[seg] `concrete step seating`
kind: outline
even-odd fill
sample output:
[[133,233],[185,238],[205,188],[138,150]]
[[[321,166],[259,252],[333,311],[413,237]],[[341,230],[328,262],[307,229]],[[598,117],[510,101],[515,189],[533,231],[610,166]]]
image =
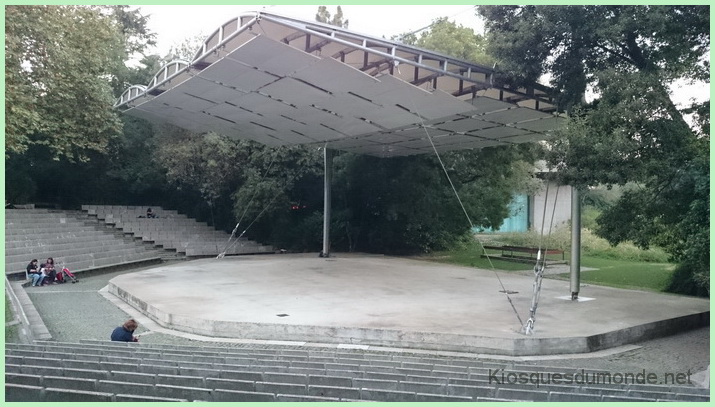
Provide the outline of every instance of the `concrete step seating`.
[[175,211],[153,206],[151,207],[157,218],[149,219],[145,218],[147,206],[138,207],[132,206],[83,205],[82,210],[89,214],[125,233],[165,249],[174,250],[189,257],[215,256],[224,251],[229,255],[269,253],[273,253],[273,248],[256,243],[243,238],[237,243],[233,244],[227,249],[229,242],[230,234],[215,229],[204,222],[199,222]]
[[99,230],[93,230],[85,233],[70,233],[48,234],[36,234],[12,240],[6,240],[5,245],[6,250],[17,249],[24,249],[28,247],[37,247],[45,245],[56,245],[72,243],[80,243],[98,241],[113,241],[117,238],[114,234]]
[[91,229],[59,230],[55,232],[42,230],[37,232],[28,230],[24,233],[15,233],[10,235],[6,235],[6,248],[18,247],[22,247],[30,245],[36,245],[40,242],[51,242],[56,243],[66,241],[69,239],[76,241],[86,240],[101,239],[102,237],[111,238],[111,234],[106,231],[96,229]]
[[498,379],[511,374],[579,373],[583,370],[490,361],[474,358],[418,355],[409,353],[327,348],[299,348],[276,345],[245,345],[240,348],[205,347],[113,342],[88,340],[75,343],[40,341],[30,344],[6,344],[6,401],[275,401],[396,401],[400,402],[499,401],[709,401],[709,390],[690,386],[630,384],[535,384],[527,381]]
[[[55,260],[63,257],[68,262],[67,258],[78,255],[93,255],[97,257],[106,256],[107,253],[117,251],[124,253],[132,253],[157,255],[156,249],[143,247],[135,245],[118,245],[116,241],[100,241],[96,242],[88,242],[83,247],[81,243],[35,246],[26,248],[24,253],[19,249],[15,249],[11,252],[20,254],[14,254],[5,256],[6,265],[18,263],[28,262],[27,255],[28,250],[34,253],[46,253],[50,256],[55,252]],[[44,261],[46,257],[42,256],[36,256],[37,259]]]
[[[89,245],[83,248],[78,248],[72,247],[63,249],[61,246],[53,246],[53,252],[63,254],[55,258],[56,262],[61,261],[68,263],[75,261],[80,257],[87,259],[94,259],[118,256],[148,255],[155,256],[156,252],[140,246],[133,246],[119,247],[108,242],[101,244],[95,244]],[[11,265],[20,264],[24,269],[28,261],[25,253],[20,255],[6,256],[6,265]],[[44,258],[41,260],[44,262]]]
[[226,236],[225,232],[216,230],[206,224],[201,224],[189,219],[179,222],[172,219],[139,219],[121,223],[121,227],[126,231],[138,232],[159,231],[175,231],[200,233],[207,236]]
[[6,235],[12,235],[25,234],[31,232],[41,233],[49,231],[55,232],[56,231],[60,232],[65,231],[87,231],[95,229],[92,225],[87,225],[75,223],[44,222],[35,220],[32,222],[27,222],[10,224],[6,224]]
[[11,222],[16,221],[29,221],[31,222],[37,219],[59,219],[64,218],[68,215],[62,211],[51,209],[6,209],[6,220]]
[[99,245],[104,244],[115,243],[118,241],[123,241],[126,243],[135,243],[134,239],[127,239],[122,235],[117,235],[110,231],[92,231],[87,233],[77,234],[68,234],[64,233],[45,237],[40,236],[36,236],[23,240],[17,240],[10,242],[6,242],[6,250],[17,250],[26,251],[26,248],[31,247],[53,246],[72,245],[80,247],[85,247],[94,243]]
[[13,279],[25,279],[25,267],[31,259],[37,258],[41,264],[47,257],[54,257],[56,266],[63,264],[75,273],[115,266],[160,262],[165,251],[124,236],[112,229],[92,222],[82,212],[41,209],[6,209],[5,274]]

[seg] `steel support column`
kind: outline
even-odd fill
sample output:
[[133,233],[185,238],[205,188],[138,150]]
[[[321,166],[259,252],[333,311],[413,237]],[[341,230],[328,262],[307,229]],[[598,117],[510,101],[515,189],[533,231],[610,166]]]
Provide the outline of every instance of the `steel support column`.
[[570,270],[570,288],[572,301],[578,299],[580,288],[580,270],[581,248],[581,209],[579,191],[577,187],[572,187],[571,194],[571,247]]
[[334,151],[326,147],[324,150],[324,213],[323,236],[323,248],[321,252],[321,257],[329,257],[330,253],[330,231],[331,209],[331,185],[333,174],[333,159]]

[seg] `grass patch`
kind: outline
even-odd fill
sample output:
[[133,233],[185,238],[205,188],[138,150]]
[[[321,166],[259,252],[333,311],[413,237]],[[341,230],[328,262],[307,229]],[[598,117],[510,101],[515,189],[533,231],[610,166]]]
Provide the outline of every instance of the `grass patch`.
[[10,301],[6,293],[5,296],[5,321],[6,323],[11,321],[15,319],[14,315]]
[[[15,343],[19,342],[19,325],[15,325],[9,326],[6,325],[5,330],[5,343]],[[10,301],[5,293],[5,322],[7,323],[13,321],[15,317]]]
[[[581,271],[581,282],[585,284],[601,285],[622,288],[661,292],[665,290],[673,273],[674,265],[666,261],[667,257],[662,251],[656,250],[643,251],[632,245],[620,245],[612,250],[605,248],[599,243],[590,247],[598,247],[604,250],[593,250],[588,254],[585,249],[582,254],[581,263],[582,267],[593,268],[598,270]],[[478,242],[474,244],[461,244],[452,250],[437,252],[422,258],[428,260],[471,267],[481,268],[491,270],[492,266],[486,258],[481,258],[482,252]],[[493,269],[511,271],[531,270],[536,262],[528,263],[520,263],[500,260],[492,258]],[[538,247],[538,242],[534,245],[532,241],[522,237],[523,240],[496,241],[492,240],[483,244],[510,244],[524,246],[534,246]],[[564,274],[547,276],[547,278],[568,279],[569,273]],[[562,260],[562,255],[548,255],[547,260]],[[500,251],[488,250],[489,255],[500,255]],[[570,259],[568,249],[565,253],[566,261]],[[553,247],[559,247],[553,242]]]
[[[478,268],[488,269],[492,269],[492,265],[490,264],[488,259],[481,257],[481,249],[464,247],[448,251],[434,252],[428,256],[424,256],[423,259],[427,260]],[[531,268],[529,264],[506,261],[492,258],[491,260],[495,268],[499,270],[508,270],[512,271],[523,270],[527,270]]]
[[[621,288],[637,289],[653,291],[664,291],[672,275],[674,269],[674,265],[669,263],[660,263],[627,261],[601,258],[590,256],[583,256],[581,262],[583,267],[597,268],[597,270],[581,271],[581,282],[585,283],[610,286]],[[569,274],[562,274],[557,276],[565,279],[569,278]]]

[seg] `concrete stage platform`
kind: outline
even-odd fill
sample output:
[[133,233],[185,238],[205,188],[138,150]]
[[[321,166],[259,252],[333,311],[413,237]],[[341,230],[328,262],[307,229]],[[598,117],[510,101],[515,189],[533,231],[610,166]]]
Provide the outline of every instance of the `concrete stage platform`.
[[[589,352],[665,335],[709,324],[709,300],[588,285],[582,286],[580,301],[570,301],[569,281],[544,279],[533,336],[520,334],[520,324],[493,271],[441,264],[425,261],[380,256],[337,254],[329,260],[312,255],[275,255],[193,260],[114,277],[109,284],[109,292],[119,297],[164,327],[207,336],[286,341],[397,347],[521,356]],[[518,292],[510,296],[523,321],[528,318],[534,276],[524,273],[498,272],[507,290]]]

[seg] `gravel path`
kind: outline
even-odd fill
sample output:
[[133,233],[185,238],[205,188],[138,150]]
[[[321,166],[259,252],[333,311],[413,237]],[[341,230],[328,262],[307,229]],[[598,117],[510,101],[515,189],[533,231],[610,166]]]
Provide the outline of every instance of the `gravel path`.
[[561,359],[536,362],[529,362],[529,364],[561,367],[584,368],[614,372],[629,373],[656,373],[660,379],[667,374],[689,373],[693,374],[707,369],[709,365],[710,333],[709,327],[705,327],[670,336],[634,344],[640,348],[604,357],[595,358]]
[[[82,339],[108,340],[110,332],[130,316],[103,297],[98,291],[106,286],[110,278],[127,273],[127,270],[99,275],[80,277],[80,283],[25,288],[53,337],[57,341],[77,342]],[[661,376],[667,373],[697,373],[709,367],[710,327],[706,327],[671,336],[635,344],[639,348],[608,356],[589,358],[574,358],[539,360],[519,363],[545,366],[579,368],[584,368],[626,373],[652,372]],[[243,347],[247,345],[228,342],[205,342],[157,332],[142,336],[142,342],[184,345],[198,345],[232,347]],[[138,334],[146,333],[146,329],[140,326]],[[140,268],[129,272],[137,272],[146,268]]]

